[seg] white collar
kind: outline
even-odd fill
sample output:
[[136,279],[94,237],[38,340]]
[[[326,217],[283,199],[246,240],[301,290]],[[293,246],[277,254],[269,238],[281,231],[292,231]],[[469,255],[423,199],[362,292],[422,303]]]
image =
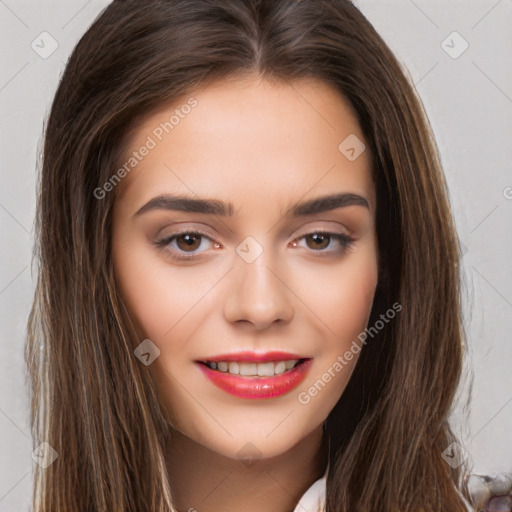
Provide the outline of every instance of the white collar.
[[328,467],[323,476],[315,481],[307,490],[303,495],[295,508],[293,512],[319,512],[325,510],[326,483]]

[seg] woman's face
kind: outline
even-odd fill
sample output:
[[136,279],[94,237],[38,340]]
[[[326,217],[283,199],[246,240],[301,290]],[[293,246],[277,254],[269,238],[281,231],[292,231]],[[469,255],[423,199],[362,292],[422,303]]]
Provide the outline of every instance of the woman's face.
[[262,458],[284,453],[322,425],[345,389],[358,356],[359,334],[366,329],[378,277],[375,220],[375,193],[371,179],[369,154],[361,145],[363,134],[347,102],[327,85],[316,80],[275,84],[253,77],[211,85],[147,117],[131,135],[126,170],[113,211],[113,256],[116,278],[141,340],[147,355],[142,358],[154,376],[161,399],[174,427],[190,438],[215,452],[238,459],[249,442]]

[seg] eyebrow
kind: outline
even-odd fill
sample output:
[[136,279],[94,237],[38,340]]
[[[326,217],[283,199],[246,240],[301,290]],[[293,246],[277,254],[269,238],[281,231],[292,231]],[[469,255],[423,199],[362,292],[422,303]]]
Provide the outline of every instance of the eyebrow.
[[[149,211],[158,210],[172,210],[226,216],[230,217],[234,215],[234,208],[232,203],[211,199],[197,199],[184,196],[177,196],[166,194],[153,198],[140,208],[134,215],[138,216]],[[311,215],[343,207],[352,206],[362,206],[369,209],[369,203],[367,199],[360,195],[352,193],[338,193],[319,197],[293,205],[288,214],[294,217],[298,217],[306,215]]]

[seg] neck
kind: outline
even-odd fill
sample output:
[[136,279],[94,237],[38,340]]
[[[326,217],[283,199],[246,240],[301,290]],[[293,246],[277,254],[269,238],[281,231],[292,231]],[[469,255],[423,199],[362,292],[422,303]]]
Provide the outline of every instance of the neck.
[[192,512],[196,510],[202,512],[233,512],[243,510],[247,512],[288,512],[293,511],[301,497],[314,481],[323,476],[327,465],[327,447],[322,425],[290,450],[278,456],[249,462],[223,456],[192,440],[176,430],[172,430],[167,449],[167,466],[175,509],[181,512]]

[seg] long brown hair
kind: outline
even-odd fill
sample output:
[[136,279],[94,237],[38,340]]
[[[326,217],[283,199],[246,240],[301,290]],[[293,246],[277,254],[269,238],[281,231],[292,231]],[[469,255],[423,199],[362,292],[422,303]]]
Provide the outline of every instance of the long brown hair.
[[460,252],[437,148],[422,104],[392,52],[358,9],[349,0],[117,0],[104,9],[76,46],[66,66],[46,123],[36,219],[38,268],[36,291],[29,320],[26,359],[31,381],[34,446],[47,441],[59,455],[48,468],[35,467],[33,506],[36,512],[105,511],[173,511],[163,453],[168,431],[151,378],[132,352],[138,343],[114,279],[111,255],[111,215],[115,192],[98,199],[94,191],[108,181],[118,167],[129,130],[147,113],[208,83],[255,72],[268,79],[289,81],[315,77],[335,87],[353,106],[372,156],[377,199],[376,223],[379,248],[379,280],[369,323],[373,325],[394,303],[402,304],[402,311],[366,344],[346,390],[324,425],[330,440],[326,511],[465,511],[464,464],[454,469],[442,459],[442,453],[455,439],[447,421],[461,375],[464,346],[461,309]]

